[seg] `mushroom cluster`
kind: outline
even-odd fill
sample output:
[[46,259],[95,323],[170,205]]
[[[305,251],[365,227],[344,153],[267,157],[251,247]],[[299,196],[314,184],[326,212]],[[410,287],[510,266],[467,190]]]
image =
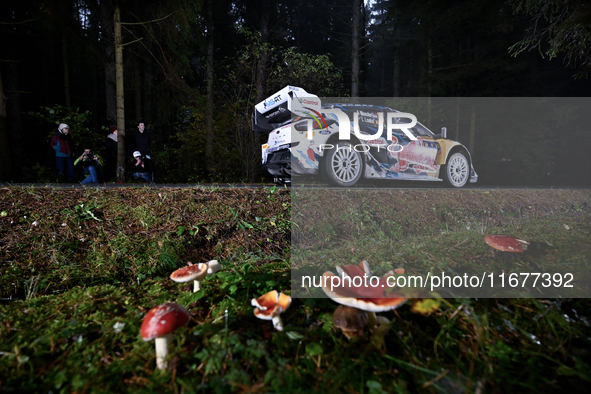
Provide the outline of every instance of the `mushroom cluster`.
[[[367,313],[369,329],[372,333],[371,341],[377,349],[384,349],[384,335],[388,330],[389,320],[382,316],[376,316],[376,312],[390,311],[397,308],[406,302],[407,298],[390,291],[392,289],[388,285],[388,277],[404,273],[402,269],[390,271],[376,281],[371,280],[371,270],[367,261],[363,261],[359,264],[336,267],[337,275],[329,271],[323,273],[322,284],[325,294],[339,304]],[[336,318],[333,314],[333,321],[338,328],[347,327],[342,331],[347,338],[363,335],[363,324],[364,318],[362,313],[351,310],[340,310],[336,309]],[[355,325],[351,328],[347,325],[348,321]]]
[[[145,317],[141,325],[140,334],[145,341],[155,340],[156,358],[156,362],[158,369],[167,369],[167,364],[166,359],[172,338],[172,332],[188,323],[190,319],[190,315],[186,308],[176,303],[168,302],[151,309]],[[200,281],[207,276],[213,274],[221,269],[221,265],[216,260],[212,260],[206,263],[202,263],[195,265],[189,262],[188,266],[178,269],[171,274],[170,278],[177,282],[185,282],[194,281],[194,293],[200,290]]]

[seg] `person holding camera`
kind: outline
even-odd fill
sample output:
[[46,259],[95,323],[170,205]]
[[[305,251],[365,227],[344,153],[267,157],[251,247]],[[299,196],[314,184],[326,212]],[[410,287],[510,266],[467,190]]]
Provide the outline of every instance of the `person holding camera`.
[[149,155],[142,155],[142,153],[136,150],[133,154],[135,162],[133,169],[133,175],[136,179],[141,180],[148,182],[152,182],[152,168],[151,159]]
[[100,182],[101,171],[101,167],[100,158],[89,149],[85,149],[83,153],[74,163],[75,167],[82,165],[84,170],[85,179],[81,181],[81,184],[96,183]]

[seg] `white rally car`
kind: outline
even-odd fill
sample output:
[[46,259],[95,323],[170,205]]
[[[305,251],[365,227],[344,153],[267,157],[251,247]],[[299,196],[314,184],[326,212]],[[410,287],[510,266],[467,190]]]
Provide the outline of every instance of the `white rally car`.
[[330,184],[340,186],[353,186],[361,179],[385,179],[443,181],[446,185],[458,188],[477,181],[478,177],[472,166],[472,158],[466,147],[458,142],[446,138],[445,127],[438,136],[416,121],[413,115],[380,106],[372,105],[339,103],[321,104],[319,98],[300,88],[288,86],[256,105],[253,115],[253,130],[270,132],[267,143],[262,146],[262,166],[279,183],[291,183],[291,178],[300,175],[321,175]]

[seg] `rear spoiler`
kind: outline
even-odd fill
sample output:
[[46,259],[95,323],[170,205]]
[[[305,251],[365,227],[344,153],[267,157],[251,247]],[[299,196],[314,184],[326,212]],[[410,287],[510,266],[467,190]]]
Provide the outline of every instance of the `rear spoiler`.
[[287,86],[256,105],[254,113],[252,115],[252,130],[264,132],[269,132],[275,129],[291,122],[292,115],[299,116],[305,116],[309,113],[308,109],[319,110],[321,106],[320,100],[318,96],[307,93],[304,89],[292,86]]

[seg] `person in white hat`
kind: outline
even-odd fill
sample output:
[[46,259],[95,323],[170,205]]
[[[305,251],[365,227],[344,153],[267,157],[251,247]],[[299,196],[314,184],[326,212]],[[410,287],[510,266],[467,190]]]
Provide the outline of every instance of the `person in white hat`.
[[133,154],[135,160],[133,170],[133,176],[138,180],[149,182],[152,182],[152,168],[151,159],[149,155],[142,155],[142,153],[136,150]]
[[74,165],[72,156],[73,152],[73,146],[71,137],[69,133],[69,126],[62,122],[58,127],[57,131],[55,131],[50,143],[50,147],[56,152],[56,166],[58,174],[58,180],[62,180],[65,175],[65,171],[67,170],[68,182],[75,182]]

